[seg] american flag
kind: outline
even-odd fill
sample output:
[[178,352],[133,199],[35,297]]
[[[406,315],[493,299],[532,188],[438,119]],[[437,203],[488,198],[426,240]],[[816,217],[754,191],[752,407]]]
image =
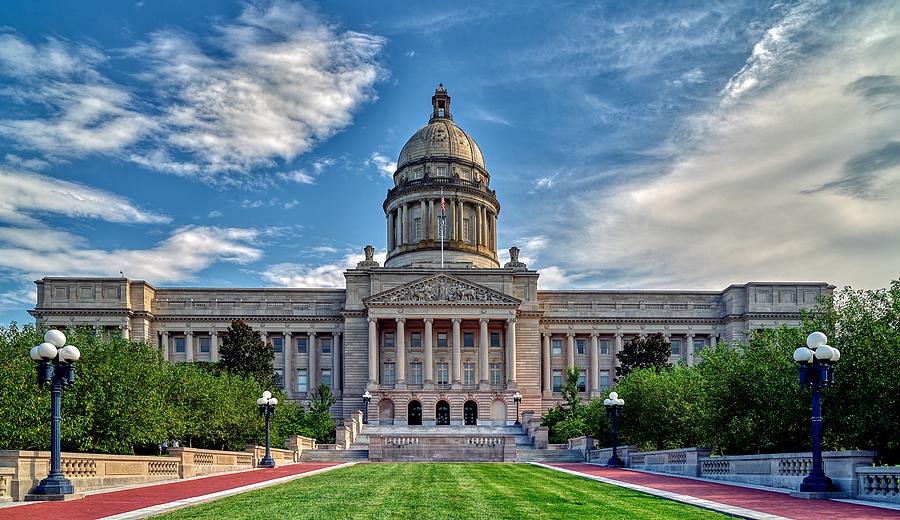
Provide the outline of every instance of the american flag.
[[443,216],[445,209],[445,200],[443,196],[442,195],[440,203],[441,213]]

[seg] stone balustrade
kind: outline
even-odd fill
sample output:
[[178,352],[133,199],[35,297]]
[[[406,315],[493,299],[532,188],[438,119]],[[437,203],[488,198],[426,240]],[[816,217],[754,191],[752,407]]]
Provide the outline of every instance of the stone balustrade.
[[[587,453],[586,458],[588,462],[605,465],[612,455],[612,447],[607,448],[593,449]],[[629,465],[631,454],[638,451],[636,447],[632,445],[617,446],[617,454],[627,468]]]
[[[270,448],[270,455],[275,462],[277,466],[298,462],[299,456],[296,451],[286,449]],[[258,466],[259,461],[265,456],[265,446],[246,446],[245,451],[252,454],[252,461],[254,467]]]
[[317,449],[317,441],[312,438],[296,435],[291,435],[285,443],[287,449],[297,452],[298,459],[301,456],[304,450],[313,450]]
[[857,467],[856,472],[858,479],[857,498],[865,500],[870,500],[888,502],[896,504],[900,504],[900,466],[884,466],[882,467]]
[[10,467],[0,467],[0,503],[12,501],[11,488],[13,478],[15,474],[15,469]]
[[629,467],[651,471],[689,476],[700,476],[700,459],[709,457],[711,450],[706,448],[698,448],[694,447],[677,449],[642,452],[630,452],[629,457]]
[[594,448],[595,444],[593,438],[589,436],[582,436],[571,439],[569,439],[567,449],[572,450],[577,450],[582,452],[583,454],[588,452]]
[[475,461],[486,462],[514,462],[516,457],[515,435],[481,436],[461,435],[455,436],[449,435],[387,436],[371,435],[369,446],[369,460],[375,462],[471,462]]
[[245,452],[225,452],[221,451],[179,447],[169,449],[169,455],[180,460],[180,478],[187,478],[195,476],[247,469],[254,467],[253,455]]

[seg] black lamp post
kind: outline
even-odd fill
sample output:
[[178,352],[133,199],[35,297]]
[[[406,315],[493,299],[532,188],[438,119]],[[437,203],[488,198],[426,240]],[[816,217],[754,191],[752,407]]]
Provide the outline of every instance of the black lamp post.
[[368,390],[362,396],[364,405],[363,414],[363,424],[368,424],[368,409],[372,396]]
[[520,425],[521,424],[519,418],[520,417],[519,412],[519,406],[521,402],[522,398],[522,395],[518,391],[513,395],[513,399],[516,405],[516,419],[514,424],[516,425]]
[[80,351],[72,345],[67,345],[64,333],[58,330],[48,330],[44,336],[44,343],[31,348],[30,357],[37,362],[37,372],[39,386],[49,385],[51,392],[51,467],[49,475],[41,481],[31,494],[41,496],[36,498],[40,500],[73,493],[74,489],[72,483],[66,478],[61,470],[61,445],[60,434],[61,412],[61,390],[74,386],[75,380],[74,364],[80,357]]
[[266,439],[266,449],[264,458],[259,461],[258,467],[269,468],[275,468],[275,463],[271,456],[270,449],[270,421],[271,417],[275,412],[275,408],[278,403],[277,398],[274,398],[269,391],[265,391],[262,396],[257,401],[259,408],[259,415],[265,417]]
[[605,399],[603,403],[606,408],[607,416],[611,417],[611,427],[612,455],[607,462],[606,467],[624,467],[624,463],[619,457],[617,453],[617,418],[623,413],[624,400],[619,398],[617,392],[610,392],[609,398]]
[[794,351],[793,358],[798,364],[799,379],[801,387],[808,387],[812,392],[812,467],[810,473],[802,482],[800,488],[800,492],[822,493],[838,491],[830,479],[825,475],[822,458],[822,436],[821,389],[834,384],[834,364],[840,357],[840,350],[827,345],[827,336],[820,332],[812,332],[807,339],[807,347],[801,347]]

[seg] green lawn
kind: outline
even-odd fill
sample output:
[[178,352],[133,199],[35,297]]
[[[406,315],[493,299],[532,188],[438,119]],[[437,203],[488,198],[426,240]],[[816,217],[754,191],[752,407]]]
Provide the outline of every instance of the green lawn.
[[720,514],[554,471],[524,464],[417,464],[359,464],[174,512],[157,518],[167,519],[305,519],[309,518],[410,519],[447,519],[486,520],[536,518],[569,519],[609,518],[700,519],[728,518]]

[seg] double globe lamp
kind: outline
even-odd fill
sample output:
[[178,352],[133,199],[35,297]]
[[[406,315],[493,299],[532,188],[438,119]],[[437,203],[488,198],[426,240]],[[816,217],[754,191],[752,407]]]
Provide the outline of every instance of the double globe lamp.
[[275,412],[275,408],[278,403],[278,399],[272,396],[271,392],[265,390],[260,398],[256,402],[259,408],[259,415],[265,417],[265,431],[266,435],[265,452],[265,456],[258,462],[258,467],[271,468],[275,468],[275,460],[271,457],[270,444],[270,423],[271,417]]
[[619,397],[617,392],[611,392],[608,398],[603,401],[607,414],[611,419],[611,430],[612,454],[606,465],[609,467],[624,467],[624,463],[617,453],[617,418],[621,415],[625,401]]

